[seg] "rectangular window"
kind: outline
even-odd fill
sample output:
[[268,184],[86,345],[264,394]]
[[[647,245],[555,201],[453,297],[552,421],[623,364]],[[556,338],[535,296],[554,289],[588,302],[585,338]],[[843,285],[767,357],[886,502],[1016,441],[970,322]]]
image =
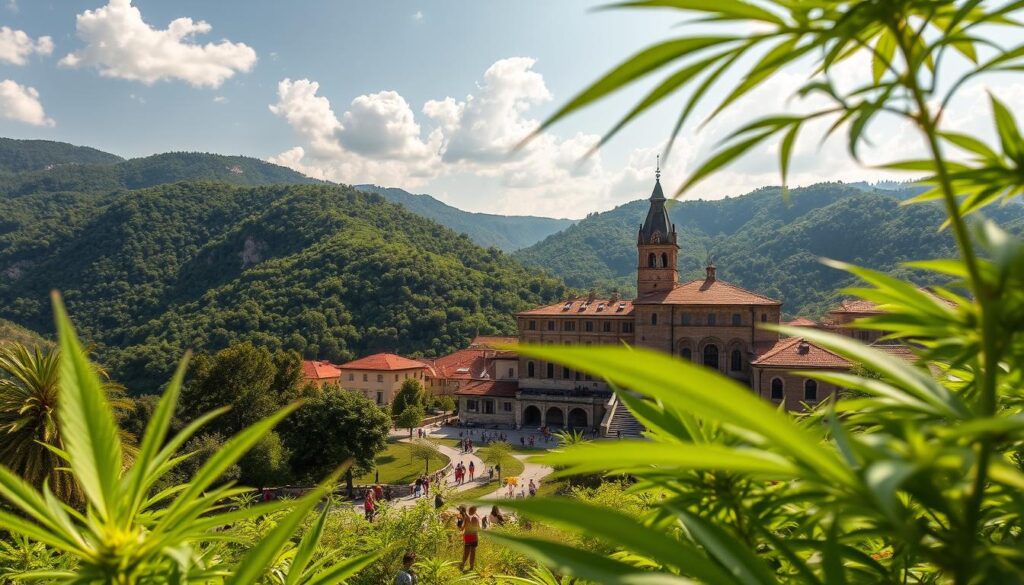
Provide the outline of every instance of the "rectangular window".
[[364,373],[363,376],[363,382],[367,382],[368,380],[368,374]]
[[622,324],[622,332],[625,333],[632,333],[633,331],[633,324],[628,322]]
[[477,412],[478,408],[478,401],[475,399],[466,399],[466,410],[469,412]]
[[732,325],[735,326],[740,326],[742,323],[741,315],[739,314],[733,314],[732,317]]
[[585,331],[588,332],[592,332],[593,330],[593,323],[592,321],[589,321],[585,322]]
[[547,323],[547,327],[548,331],[554,331],[555,329],[555,322],[553,321],[548,321]]
[[[399,381],[399,374],[395,374],[395,380],[396,382]],[[406,379],[408,376],[408,374],[406,374]]]
[[555,376],[554,371],[554,364],[550,363],[549,362],[546,366],[546,377],[550,379],[554,379]]
[[563,367],[562,374],[562,378],[565,379],[569,379],[570,377],[570,371],[568,367]]
[[532,330],[530,331],[536,330],[536,322],[535,320],[532,320],[528,321],[528,330]]
[[384,402],[383,397],[383,392],[378,391],[376,394],[376,404],[379,405],[383,405]]
[[716,324],[716,315],[712,313],[713,314],[708,314],[707,319],[707,325],[711,326],[715,326]]
[[509,367],[511,368],[508,369],[508,377],[511,378],[515,377],[514,374],[514,368]]
[[384,382],[384,378],[383,374],[378,374],[377,377],[377,381],[378,383],[382,383]]
[[353,373],[349,373],[348,376],[348,380],[350,381],[354,381],[354,375]]
[[576,327],[576,323],[573,321],[568,321],[568,320],[564,322],[563,330],[566,331],[575,331]]
[[495,410],[494,405],[494,400],[483,400],[482,402],[484,414],[494,414]]
[[612,323],[607,321],[602,324],[603,326],[602,328],[603,332],[611,332],[612,330]]
[[508,401],[504,401],[506,402],[503,402],[503,411],[506,412],[512,412],[513,408],[513,403]]
[[691,325],[691,314],[687,313],[683,313],[681,319],[681,324],[685,326],[687,326]]

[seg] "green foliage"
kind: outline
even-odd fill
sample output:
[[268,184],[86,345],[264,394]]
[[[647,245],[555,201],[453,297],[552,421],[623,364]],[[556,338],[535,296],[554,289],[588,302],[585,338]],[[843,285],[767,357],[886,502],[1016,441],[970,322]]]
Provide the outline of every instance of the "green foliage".
[[412,406],[425,407],[427,398],[422,383],[418,380],[414,378],[409,378],[404,380],[398,393],[396,393],[391,405],[392,411],[396,416],[400,416],[408,407]]
[[306,403],[289,418],[289,424],[281,430],[285,445],[291,452],[290,466],[295,476],[300,479],[321,477],[349,459],[353,460],[353,467],[360,472],[372,469],[375,455],[385,448],[391,420],[370,401],[360,394],[347,391],[335,386],[327,385],[307,399]]
[[44,338],[37,333],[6,320],[0,319],[0,345],[4,344],[13,343],[24,345],[30,347],[47,347],[52,346],[52,342]]
[[447,462],[448,458],[442,454],[435,444],[428,439],[416,439],[410,443],[409,449],[410,454],[413,458],[423,462],[424,466],[424,473],[428,475],[431,471],[430,466],[431,462]]
[[28,171],[45,170],[64,165],[111,164],[123,161],[120,157],[91,148],[44,140],[19,140],[7,138],[0,138],[0,172],[14,173]]
[[411,212],[435,221],[459,233],[465,234],[477,244],[486,248],[493,247],[506,252],[510,252],[529,246],[574,224],[575,220],[528,216],[504,216],[491,214],[467,212],[447,205],[428,195],[409,193],[401,189],[380,187],[372,185],[356,185],[359,190],[379,194],[389,201],[400,204]]
[[[145,431],[133,464],[124,467],[121,444],[113,410],[94,366],[88,362],[59,298],[54,296],[60,352],[60,377],[57,415],[65,448],[59,452],[86,498],[83,512],[57,500],[47,484],[38,490],[7,468],[0,466],[0,495],[18,514],[0,510],[0,522],[11,535],[61,552],[66,569],[47,562],[42,570],[18,572],[17,578],[79,583],[95,582],[116,583],[208,581],[226,576],[230,584],[249,584],[260,579],[288,544],[308,513],[318,504],[338,475],[299,500],[233,509],[224,505],[226,499],[246,492],[229,484],[217,485],[216,480],[295,407],[283,409],[234,435],[203,464],[189,482],[150,496],[151,489],[184,458],[175,452],[205,422],[219,414],[215,412],[170,438],[168,432],[185,371],[184,361],[167,387]],[[221,530],[243,521],[290,508],[235,562],[226,562],[205,547],[225,540]],[[303,577],[289,582],[317,583],[351,574],[372,559],[357,557],[344,558],[342,551],[335,551],[307,577],[307,564],[298,553],[293,563]],[[305,554],[316,546],[319,534],[300,543],[300,553]]]
[[108,194],[38,192],[14,198],[0,196],[0,268],[16,277],[0,279],[0,316],[45,333],[50,328],[44,299],[51,288],[62,289],[85,337],[96,344],[96,357],[110,367],[113,376],[138,391],[155,392],[175,365],[169,357],[190,348],[212,352],[237,342],[298,352],[305,357],[342,361],[384,349],[412,355],[439,356],[464,346],[475,333],[514,333],[514,312],[561,297],[565,287],[551,278],[534,275],[497,250],[484,250],[452,232],[373,195],[342,186],[303,185],[244,188],[193,182]]
[[289,484],[292,476],[289,464],[291,454],[285,446],[279,434],[275,432],[269,432],[239,461],[240,473],[240,479],[243,484],[256,487],[279,486]]
[[433,398],[433,406],[438,410],[445,412],[452,412],[455,410],[456,406],[455,400],[449,395],[440,395]]
[[[1013,36],[998,27],[1019,33],[1019,4],[972,1],[833,2],[638,0],[626,6],[675,8],[697,18],[688,22],[728,24],[757,32],[706,37],[706,30],[642,50],[575,98],[547,123],[672,63],[680,67],[636,111],[678,90],[689,89],[680,125],[711,84],[741,62],[749,66],[711,116],[804,55],[813,61],[808,82],[794,93],[821,97],[830,105],[809,115],[764,117],[734,132],[691,176],[684,190],[768,139],[779,138],[783,183],[795,138],[809,119],[832,118],[830,133],[844,130],[852,156],[867,144],[864,130],[883,113],[909,121],[926,141],[928,160],[891,163],[888,168],[929,173],[929,190],[913,201],[940,200],[956,253],[904,265],[935,286],[932,293],[884,273],[834,261],[827,264],[858,279],[861,285],[844,291],[878,304],[884,313],[858,322],[857,327],[880,330],[915,349],[918,363],[911,364],[849,338],[822,331],[778,327],[783,334],[800,335],[857,365],[851,372],[808,371],[795,373],[850,389],[854,397],[823,404],[803,417],[783,413],[719,373],[652,351],[624,348],[518,347],[520,353],[592,373],[644,397],[629,406],[648,429],[650,441],[581,444],[539,458],[569,474],[596,472],[631,475],[637,482],[630,491],[662,494],[639,519],[617,512],[619,506],[561,499],[514,500],[506,506],[607,542],[617,551],[608,557],[582,547],[508,534],[498,538],[569,574],[600,583],[819,583],[1017,583],[1024,575],[1024,558],[1018,553],[1022,529],[1020,448],[1024,440],[1020,394],[1024,384],[1024,242],[991,222],[967,223],[966,216],[989,204],[1021,195],[1024,142],[1010,113],[993,97],[992,109],[999,147],[942,130],[943,109],[964,82],[986,72],[1021,70],[1024,48],[996,44]],[[842,88],[833,83],[836,65],[859,55],[867,58],[866,82]],[[951,161],[944,152],[951,145],[970,153],[966,160]],[[687,85],[705,71],[707,76],[695,89]],[[959,77],[939,82],[940,72]]]
[[402,428],[409,428],[410,439],[412,436],[413,428],[421,425],[425,415],[424,408],[418,404],[412,404],[404,408],[395,418],[395,426]]

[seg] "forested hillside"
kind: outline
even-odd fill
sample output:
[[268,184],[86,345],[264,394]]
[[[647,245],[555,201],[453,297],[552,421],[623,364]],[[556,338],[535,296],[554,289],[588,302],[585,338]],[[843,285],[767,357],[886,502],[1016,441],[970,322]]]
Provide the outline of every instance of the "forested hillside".
[[20,140],[0,137],[0,173],[10,173],[39,170],[61,165],[110,164],[122,161],[121,157],[88,147],[76,146],[66,143],[42,140]]
[[250,188],[205,182],[183,182],[116,194],[38,193],[0,199],[0,316],[45,333],[52,330],[48,290],[62,290],[70,311],[85,337],[97,345],[97,357],[111,369],[115,378],[134,389],[153,390],[167,377],[174,358],[188,348],[217,349],[239,340],[298,350],[306,356],[340,360],[379,350],[435,356],[463,346],[476,333],[513,333],[515,311],[563,296],[564,286],[554,279],[533,275],[499,251],[481,249],[465,237],[376,196],[339,185],[279,185]]
[[401,204],[411,211],[440,223],[456,231],[467,235],[478,244],[485,247],[493,246],[505,251],[514,251],[531,245],[574,224],[575,220],[528,216],[508,216],[480,213],[467,212],[448,205],[428,195],[410,193],[401,189],[380,187],[373,185],[358,185],[357,188],[364,191],[379,193],[390,201]]
[[[677,227],[680,248],[679,267],[683,281],[701,276],[709,253],[713,256],[720,278],[782,300],[787,315],[821,315],[834,301],[834,291],[852,282],[844,274],[821,265],[816,259],[825,256],[895,273],[903,272],[900,262],[951,255],[955,249],[948,233],[937,230],[944,217],[940,208],[929,205],[900,206],[900,201],[911,194],[911,190],[874,190],[862,185],[828,183],[792,190],[788,203],[777,188],[765,188],[744,196],[716,201],[684,201],[671,204],[670,214]],[[512,256],[528,265],[546,269],[574,288],[617,289],[627,295],[635,294],[636,232],[646,213],[647,201],[634,201],[605,213],[593,214],[576,225]],[[1024,208],[1016,204],[988,212],[1003,224],[1019,232],[1024,225]]]

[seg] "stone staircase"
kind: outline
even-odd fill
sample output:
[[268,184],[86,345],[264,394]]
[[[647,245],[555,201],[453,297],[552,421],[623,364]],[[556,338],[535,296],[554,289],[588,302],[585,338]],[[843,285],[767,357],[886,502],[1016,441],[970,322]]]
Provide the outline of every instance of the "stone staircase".
[[619,402],[617,397],[613,397],[608,406],[609,415],[602,425],[602,430],[605,437],[612,438],[639,438],[645,429],[643,426],[623,404]]

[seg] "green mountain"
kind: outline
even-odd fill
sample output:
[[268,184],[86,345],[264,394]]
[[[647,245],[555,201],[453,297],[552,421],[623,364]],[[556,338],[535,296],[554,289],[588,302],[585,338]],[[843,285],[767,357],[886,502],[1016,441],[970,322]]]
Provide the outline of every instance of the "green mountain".
[[[835,291],[854,282],[843,273],[821,265],[817,258],[832,258],[914,278],[900,263],[905,261],[948,256],[956,250],[948,233],[937,230],[945,215],[934,205],[900,206],[900,202],[917,191],[911,187],[875,189],[863,184],[826,183],[792,190],[787,202],[778,188],[765,188],[743,196],[715,201],[687,201],[671,204],[670,215],[677,228],[680,250],[678,265],[681,280],[702,277],[705,261],[710,253],[722,279],[782,300],[787,315],[821,316],[835,300]],[[512,255],[526,265],[538,267],[564,279],[571,288],[617,290],[629,295],[635,294],[636,233],[646,214],[647,201],[630,202],[606,213],[593,214],[572,227]],[[1002,224],[1020,232],[1024,226],[1024,206],[1010,205],[1003,208],[992,207],[986,212]]]
[[0,317],[41,332],[52,331],[48,292],[55,288],[62,291],[72,317],[117,379],[136,389],[155,390],[167,377],[175,359],[187,349],[216,349],[238,340],[298,350],[304,356],[340,360],[379,350],[435,356],[463,346],[476,333],[514,333],[514,312],[529,306],[553,301],[564,294],[564,285],[551,278],[533,274],[498,250],[480,248],[468,238],[383,199],[346,186],[314,185],[233,186],[209,182],[179,182],[146,189],[103,193],[38,192],[0,199]]
[[19,343],[30,346],[47,346],[52,343],[37,333],[7,320],[0,319],[0,345],[10,342]]
[[42,140],[20,140],[0,137],[0,173],[10,173],[40,170],[63,165],[110,164],[122,161],[121,157],[88,147],[76,146],[65,143]]
[[574,224],[576,220],[528,216],[506,216],[482,213],[467,212],[448,205],[428,195],[410,193],[401,189],[383,187],[372,185],[356,185],[359,190],[378,193],[390,201],[400,204],[413,212],[438,222],[458,232],[466,234],[476,243],[485,247],[494,247],[509,252],[529,246]]

